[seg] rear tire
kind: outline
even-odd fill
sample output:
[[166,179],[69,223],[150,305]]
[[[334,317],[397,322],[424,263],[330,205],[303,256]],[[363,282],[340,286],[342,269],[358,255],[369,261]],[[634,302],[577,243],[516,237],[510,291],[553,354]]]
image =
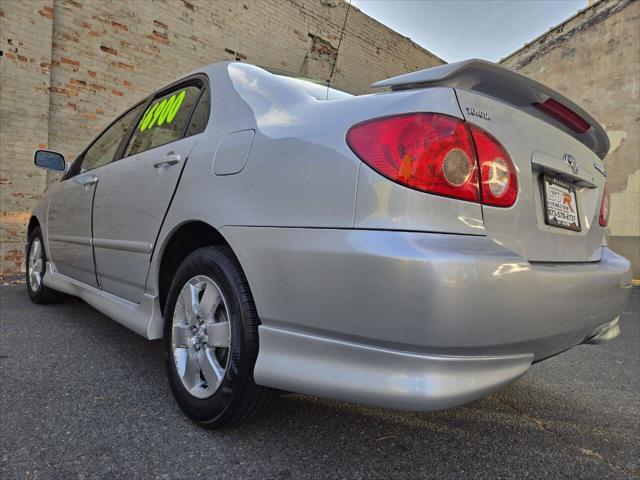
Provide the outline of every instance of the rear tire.
[[26,279],[27,289],[30,299],[37,304],[41,304],[56,303],[64,300],[68,297],[62,293],[46,287],[43,282],[47,258],[40,226],[37,226],[31,232],[28,238],[26,264]]
[[202,427],[213,429],[230,426],[253,419],[267,408],[273,396],[273,390],[254,384],[253,372],[258,352],[258,316],[247,281],[232,251],[227,247],[203,247],[191,253],[179,266],[171,283],[164,310],[164,340],[165,362],[170,387],[178,405],[187,416]]

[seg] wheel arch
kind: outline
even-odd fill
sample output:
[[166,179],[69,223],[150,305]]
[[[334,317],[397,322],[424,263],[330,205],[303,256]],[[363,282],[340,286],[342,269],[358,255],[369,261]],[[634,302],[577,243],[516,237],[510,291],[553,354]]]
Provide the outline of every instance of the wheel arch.
[[157,283],[160,308],[163,315],[166,300],[173,276],[179,266],[188,255],[199,248],[209,246],[227,246],[233,253],[233,248],[220,232],[208,223],[198,220],[192,220],[179,225],[165,238],[158,262],[157,273]]

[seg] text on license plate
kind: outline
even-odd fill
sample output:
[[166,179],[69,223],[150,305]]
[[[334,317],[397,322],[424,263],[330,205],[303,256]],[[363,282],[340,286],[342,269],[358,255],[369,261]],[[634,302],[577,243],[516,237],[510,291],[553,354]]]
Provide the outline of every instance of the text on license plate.
[[543,182],[544,188],[545,212],[545,220],[548,225],[568,229],[575,231],[581,231],[576,194],[575,188],[568,183],[553,177],[544,176]]

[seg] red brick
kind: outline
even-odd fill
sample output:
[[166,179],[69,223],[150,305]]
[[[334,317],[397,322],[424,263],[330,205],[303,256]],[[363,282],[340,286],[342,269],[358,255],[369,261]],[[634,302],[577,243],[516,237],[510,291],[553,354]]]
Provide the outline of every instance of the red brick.
[[121,96],[125,95],[121,91],[114,89],[111,90],[112,94],[113,94],[117,96]]
[[124,31],[128,31],[128,26],[114,21],[111,21],[111,24],[114,29],[116,29]]
[[74,60],[64,57],[61,58],[61,63],[63,64],[67,64],[72,65],[78,67],[80,64],[80,62],[76,60]]
[[156,34],[155,30],[154,33],[151,35],[147,35],[147,38],[153,41],[165,44],[167,44],[169,43],[167,39],[164,37]]
[[118,56],[118,52],[115,49],[102,45],[101,44],[100,49],[101,51],[114,55]]
[[28,58],[25,56],[18,54],[17,57],[19,61],[24,62],[28,62]]
[[53,8],[48,6],[44,6],[43,10],[38,10],[38,13],[42,16],[46,17],[50,19],[53,19]]
[[88,74],[91,78],[95,78],[96,76],[96,72],[88,70]]
[[50,93],[54,93],[67,94],[68,92],[69,91],[65,88],[57,87],[49,87],[48,90]]
[[93,15],[92,18],[93,19],[98,21],[102,23],[109,24],[112,22],[109,19],[97,16],[98,15]]
[[122,62],[118,62],[117,65],[121,68],[129,71],[133,71],[134,69],[134,67],[133,66]]
[[6,58],[7,58],[11,60],[15,60],[17,58],[10,52],[6,52]]

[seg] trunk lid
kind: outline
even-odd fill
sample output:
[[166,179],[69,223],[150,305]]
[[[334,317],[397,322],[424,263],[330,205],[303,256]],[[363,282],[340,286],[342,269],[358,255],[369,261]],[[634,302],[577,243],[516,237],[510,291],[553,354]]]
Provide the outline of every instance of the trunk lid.
[[[374,86],[387,86],[395,90],[447,85],[455,89],[462,113],[466,120],[479,126],[494,136],[504,147],[516,166],[518,181],[518,197],[511,207],[505,208],[483,205],[482,212],[487,235],[503,246],[531,261],[542,262],[580,262],[600,260],[605,229],[599,225],[598,218],[606,179],[602,159],[609,150],[609,140],[602,126],[579,106],[547,87],[521,75],[488,62],[471,60],[405,75],[374,84]],[[545,186],[545,180],[560,185],[576,192],[574,198],[567,199],[572,207],[577,207],[580,231],[557,227],[547,218],[545,201],[551,202],[553,193],[547,194],[545,189],[554,190],[550,185]],[[546,102],[560,107],[560,116],[539,107]]]
[[[604,230],[598,223],[599,210],[604,188],[605,178],[598,169],[603,171],[602,162],[594,153],[576,139],[546,122],[537,119],[520,110],[488,97],[464,91],[456,91],[466,119],[480,126],[494,136],[505,148],[516,166],[519,186],[518,198],[512,207],[502,208],[482,205],[486,234],[502,245],[532,261],[568,262],[587,261],[596,261],[600,259]],[[545,215],[545,189],[543,185],[545,178],[557,178],[575,189],[580,231],[574,231],[549,224]],[[467,107],[488,113],[490,120],[470,116],[466,111]]]

